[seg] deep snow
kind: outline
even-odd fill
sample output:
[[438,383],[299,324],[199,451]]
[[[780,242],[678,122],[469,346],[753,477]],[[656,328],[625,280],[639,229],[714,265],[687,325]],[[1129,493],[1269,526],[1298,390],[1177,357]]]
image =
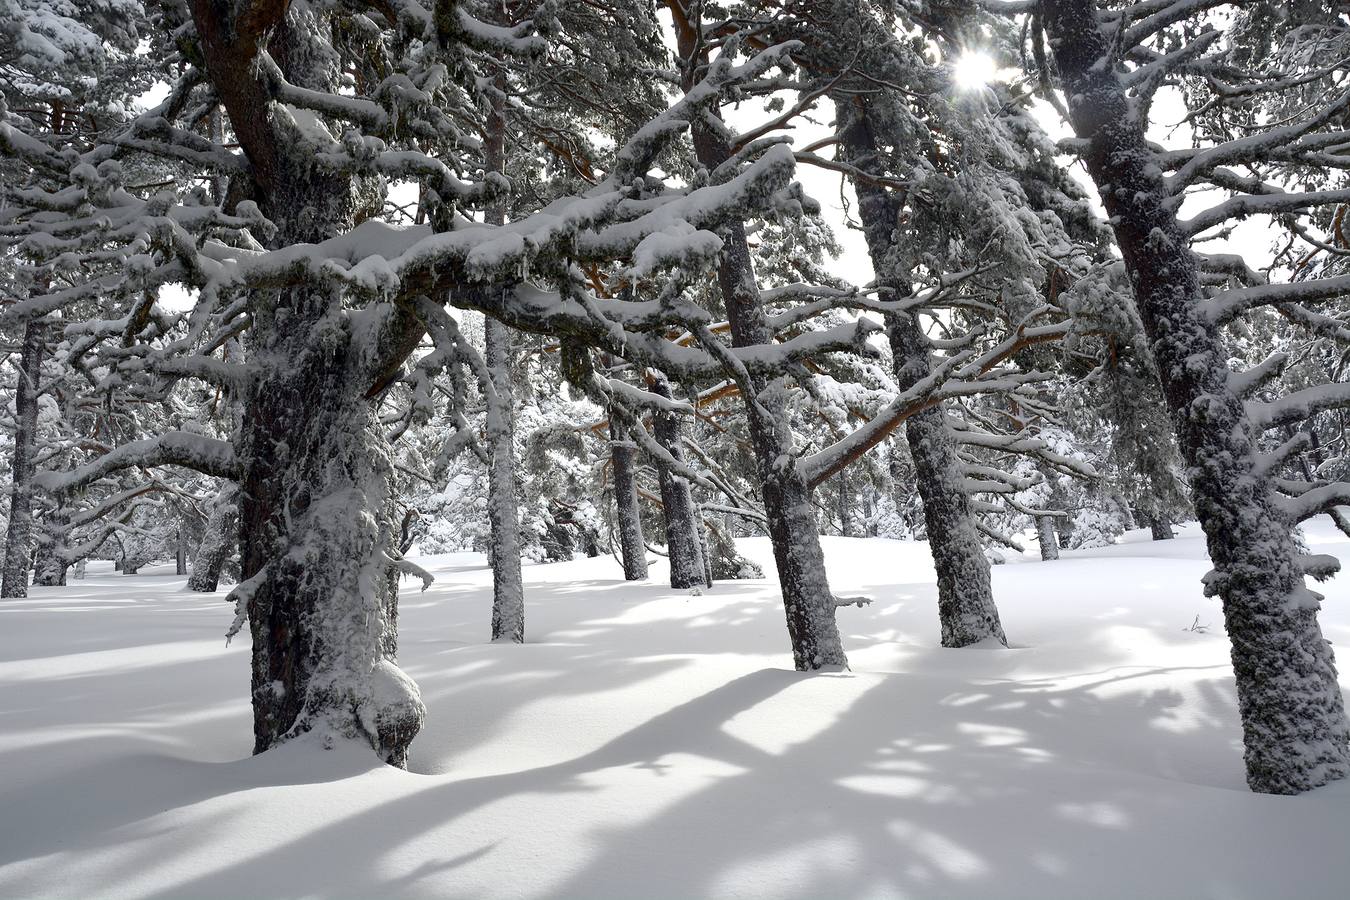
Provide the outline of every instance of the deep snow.
[[[769,582],[721,583],[703,596],[664,587],[665,565],[653,565],[651,581],[627,586],[612,558],[527,568],[527,645],[488,644],[491,574],[469,553],[418,559],[439,580],[423,595],[405,581],[400,663],[421,685],[429,722],[412,747],[411,774],[379,766],[370,752],[348,747],[327,753],[303,741],[251,760],[247,641],[223,644],[231,613],[220,595],[188,594],[172,573],[124,577],[92,565],[89,578],[0,605],[0,896],[857,897],[1343,897],[1350,894],[1350,781],[1295,798],[1252,795],[1245,790],[1228,652],[1216,601],[1202,598],[1203,543],[1187,528],[1177,541],[1153,543],[1134,533],[1122,544],[1045,563],[1017,560],[994,569],[994,586],[1012,649],[940,650],[931,566],[925,545],[876,540],[823,539],[835,592],[874,596],[873,606],[838,613],[853,672],[807,676],[792,672],[781,607]],[[1323,623],[1350,673],[1350,574],[1327,586]],[[1308,543],[1350,561],[1350,543],[1314,522]],[[747,540],[741,548],[772,572],[767,540]]]

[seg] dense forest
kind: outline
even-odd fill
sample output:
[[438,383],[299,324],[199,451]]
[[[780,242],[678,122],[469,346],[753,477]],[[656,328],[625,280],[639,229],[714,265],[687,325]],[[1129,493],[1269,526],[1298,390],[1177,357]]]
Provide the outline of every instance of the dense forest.
[[[1,603],[84,579],[87,565],[110,560],[125,576],[170,561],[192,591],[221,592],[235,611],[229,637],[249,644],[254,753],[309,735],[363,746],[400,767],[429,719],[418,685],[399,663],[400,605],[432,581],[418,554],[479,550],[491,566],[491,603],[480,610],[482,641],[530,642],[530,565],[609,556],[627,581],[646,582],[654,558],[684,598],[775,575],[785,624],[780,650],[800,672],[849,668],[848,621],[870,598],[835,593],[821,536],[924,541],[932,557],[940,645],[954,654],[1018,644],[991,576],[1008,558],[1108,547],[1133,528],[1165,542],[1183,522],[1202,529],[1231,656],[1248,786],[1258,793],[1299,794],[1350,774],[1350,729],[1314,587],[1340,566],[1305,541],[1299,525],[1322,516],[1350,536],[1346,411],[1350,406],[1350,13],[1338,0],[743,0],[0,0],[0,339],[5,351],[3,452],[10,465]],[[773,572],[742,550],[767,537]]]

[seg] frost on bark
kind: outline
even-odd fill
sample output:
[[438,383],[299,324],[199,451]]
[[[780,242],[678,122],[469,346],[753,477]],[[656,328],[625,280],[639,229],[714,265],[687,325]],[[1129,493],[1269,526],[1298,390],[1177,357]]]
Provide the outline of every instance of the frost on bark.
[[[409,744],[422,725],[424,710],[417,687],[390,658],[397,583],[388,575],[397,558],[391,455],[376,412],[379,383],[398,365],[423,332],[403,307],[371,323],[345,314],[343,287],[317,278],[292,287],[256,290],[250,297],[251,326],[246,338],[254,376],[242,392],[243,413],[239,436],[242,581],[234,590],[237,629],[246,616],[251,635],[255,753],[305,733],[365,740],[390,764],[405,766]],[[291,83],[329,90],[321,55],[312,44],[328,26],[305,6],[270,10],[272,21],[235,20],[230,6],[216,0],[193,0],[191,7],[207,70],[251,165],[251,189],[260,209],[278,229],[270,240],[274,248],[321,241],[352,229],[357,212],[358,178],[327,171],[286,130],[254,60],[265,28],[269,51]]]
[[200,592],[212,592],[217,589],[224,565],[238,541],[238,491],[236,486],[230,485],[220,491],[206,523],[204,535],[193,560],[192,572],[187,583],[188,590]]
[[15,394],[16,422],[12,463],[12,482],[10,510],[2,575],[0,579],[0,598],[18,598],[27,597],[29,558],[33,527],[32,507],[34,462],[41,365],[45,352],[45,326],[40,320],[30,320],[25,326]]
[[616,420],[617,409],[610,409],[610,418],[612,472],[616,512],[616,521],[625,580],[632,581],[648,578],[645,542],[642,530],[636,479],[636,447]]
[[[979,540],[968,497],[962,487],[963,473],[957,446],[941,403],[910,416],[904,425],[918,491],[923,502],[926,531],[937,577],[941,644],[946,647],[963,647],[992,638],[1007,645],[992,593],[989,565]],[[854,177],[853,182],[858,199],[858,210],[878,284],[888,287],[899,297],[910,294],[908,273],[900,270],[893,238],[903,203],[875,180]],[[835,106],[842,159],[861,173],[884,177],[877,138],[864,99],[856,97]],[[932,374],[931,350],[915,313],[889,314],[886,328],[893,354],[897,389],[906,391]]]
[[1059,550],[1058,537],[1055,525],[1055,518],[1048,515],[1035,516],[1036,530],[1041,559],[1045,561],[1059,560]]
[[1288,524],[1275,508],[1268,477],[1260,468],[1244,403],[1231,387],[1227,359],[1217,328],[1200,307],[1202,293],[1197,263],[1173,211],[1162,172],[1111,60],[1109,38],[1101,32],[1092,0],[1042,0],[1041,13],[1061,77],[1074,130],[1085,143],[1084,160],[1101,193],[1125,263],[1188,468],[1195,512],[1205,532],[1213,569],[1206,581],[1206,593],[1222,598],[1243,727],[1248,785],[1255,791],[1293,795],[1345,776],[1350,769],[1350,738],[1331,648],[1317,624],[1318,596],[1307,589]]
[[[709,585],[700,530],[699,510],[688,481],[665,466],[658,465],[670,567],[671,588],[682,589]],[[658,410],[653,412],[653,432],[656,440],[678,463],[686,463],[681,424],[674,413]],[[668,400],[674,398],[668,380],[660,373],[652,372],[648,378],[651,392]]]
[[55,507],[50,513],[47,519],[37,531],[33,562],[33,584],[39,586],[64,586],[67,582],[69,563],[64,542],[69,531],[70,515],[64,494],[58,494],[55,498]]
[[[490,532],[490,560],[493,572],[492,640],[519,643],[525,641],[525,615],[514,446],[514,410],[511,370],[510,332],[507,326],[489,316],[484,325],[485,361],[493,389],[487,399],[486,435],[489,455],[488,513]],[[503,115],[503,96],[498,94],[491,100],[485,146],[487,167],[492,171],[500,173],[504,169],[506,124]],[[505,206],[498,202],[489,210],[486,217],[489,224],[499,226],[506,222]],[[506,86],[499,75],[495,85],[500,92]]]
[[492,640],[524,643],[525,616],[518,511],[517,507],[513,417],[509,364],[509,333],[507,327],[489,317],[485,321],[485,357],[496,395],[488,403],[487,440],[489,452],[489,471],[488,512],[490,531],[490,558],[493,576]]

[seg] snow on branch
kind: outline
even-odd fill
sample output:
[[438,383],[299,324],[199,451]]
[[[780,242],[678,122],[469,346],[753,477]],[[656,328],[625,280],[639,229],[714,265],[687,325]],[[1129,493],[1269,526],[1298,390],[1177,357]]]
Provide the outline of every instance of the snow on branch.
[[171,431],[156,437],[132,442],[115,448],[92,461],[67,472],[44,472],[34,475],[34,484],[51,493],[66,491],[88,484],[113,472],[135,467],[146,468],[165,465],[177,465],[216,477],[239,479],[242,469],[232,446],[227,442],[188,432]]

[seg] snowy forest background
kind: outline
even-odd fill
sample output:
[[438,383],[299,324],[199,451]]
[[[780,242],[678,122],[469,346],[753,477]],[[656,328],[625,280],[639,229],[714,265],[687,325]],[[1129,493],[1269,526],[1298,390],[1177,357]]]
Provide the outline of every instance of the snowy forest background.
[[[294,787],[306,766],[411,792],[381,765],[453,774],[459,717],[525,700],[507,676],[474,701],[426,649],[450,629],[475,666],[520,665],[520,679],[598,677],[594,655],[565,652],[652,604],[682,621],[721,621],[705,644],[665,630],[628,634],[633,660],[695,653],[693,683],[718,691],[786,666],[862,678],[834,695],[818,683],[763,728],[824,714],[870,683],[912,705],[886,673],[972,684],[1074,684],[1100,661],[1147,668],[1213,731],[1206,746],[1174,757],[1137,722],[1120,753],[1162,758],[1157,778],[1223,771],[1259,794],[1302,794],[1350,774],[1350,731],[1331,647],[1350,638],[1350,615],[1319,624],[1319,610],[1350,539],[1350,374],[1350,14],[1338,0],[949,0],[0,0],[0,342],[4,347],[2,455],[11,462],[0,613],[10,612],[0,682],[16,709],[36,710],[55,656],[128,651],[158,627],[203,650],[182,688],[234,705],[231,753],[189,742],[185,758],[221,762],[277,748],[268,784]],[[1291,824],[1267,807],[1197,800],[1205,816],[1286,831],[1345,825],[1343,785],[1317,792],[1340,800]],[[33,854],[0,858],[0,887],[57,893]],[[978,887],[989,868],[967,862],[885,888]],[[795,889],[756,872],[694,892],[781,896]],[[541,893],[621,889],[640,867],[600,880],[540,883]],[[16,839],[46,797],[40,790],[0,808]],[[1077,698],[1058,736],[1088,728],[1112,704]],[[1087,884],[1040,862],[1027,894]],[[43,746],[46,725],[15,719],[14,752]],[[1117,613],[1144,630],[1093,656]],[[559,718],[534,721],[515,741],[561,742]],[[647,734],[653,753],[682,747],[677,726]],[[100,602],[137,609],[104,632]],[[644,693],[655,722],[685,708]],[[1085,820],[1114,829],[1112,814],[1084,799]],[[191,882],[160,880],[126,892],[182,891]],[[866,894],[866,883],[825,881],[818,890]],[[79,882],[98,893],[108,871],[93,864]],[[1210,666],[1203,698],[1181,672]],[[989,661],[1046,649],[1033,667]],[[913,706],[919,731],[949,714]],[[164,768],[149,767],[130,783],[163,785]],[[511,644],[536,645],[541,656],[502,657]],[[1175,870],[1129,874],[1135,890]],[[163,787],[166,810],[197,804]],[[138,703],[170,685],[137,682]],[[975,730],[966,750],[1000,739]]]

